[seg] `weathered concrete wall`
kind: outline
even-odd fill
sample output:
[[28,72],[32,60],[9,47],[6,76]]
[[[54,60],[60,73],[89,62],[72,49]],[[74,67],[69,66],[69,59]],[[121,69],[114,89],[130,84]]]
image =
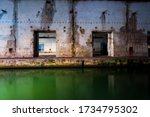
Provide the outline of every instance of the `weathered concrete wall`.
[[[121,23],[124,23],[124,16],[123,11],[125,10],[125,6],[123,2],[117,2],[117,3],[113,1],[78,1],[77,0],[75,9],[77,13],[76,18],[76,55],[79,56],[91,56],[92,58],[92,31],[111,32],[114,28],[117,32],[121,26]],[[113,50],[112,43],[111,44],[113,37],[110,36],[112,35],[110,32],[109,38],[110,41],[108,43],[108,55],[114,56],[113,55]],[[114,23],[116,22],[121,22],[119,23]]]
[[[1,0],[0,3],[1,4],[0,9],[0,57],[6,57],[15,56],[11,54],[15,53],[13,52],[14,50],[14,36],[12,34],[12,30],[11,32],[13,23],[12,18],[13,20],[13,3],[11,1],[5,0]],[[8,48],[13,48],[13,50],[12,51]]]
[[[146,35],[148,30],[149,30],[149,25],[150,18],[148,14],[150,14],[148,12],[150,7],[150,3],[148,2],[132,2],[128,2],[128,3],[124,1],[93,1],[87,0],[89,1],[81,1],[77,0],[75,9],[77,13],[76,18],[76,55],[79,56],[92,56],[92,31],[106,32],[110,32],[114,33],[107,36],[109,36],[108,43],[108,55],[110,56],[148,56],[147,39]],[[130,55],[129,48],[132,47],[133,51],[131,55]]]
[[[48,0],[46,3],[46,0],[39,0],[35,2],[35,0],[32,0],[28,1],[22,0],[21,2],[20,0],[18,11],[18,19],[21,21],[25,21],[25,23],[23,22],[18,24],[18,29],[19,31],[17,45],[17,56],[22,57],[22,56],[27,57],[27,56],[32,57],[33,55],[33,46],[34,38],[33,36],[34,30],[47,30],[56,31],[56,55],[57,57],[62,56],[71,56],[71,45],[69,40],[70,32],[69,34],[70,29],[69,18],[69,5],[70,3],[66,0]],[[65,29],[65,33],[64,31]]]
[[[150,28],[150,18],[149,16],[150,2],[134,2],[128,3],[120,1],[109,1],[87,0],[30,0],[1,0],[0,13],[0,57],[33,57],[34,53],[33,52],[34,35],[34,31],[43,31],[45,30],[56,31],[56,57],[70,57],[74,56],[79,57],[93,57],[92,36],[92,31],[108,32],[108,56],[148,56],[147,39],[146,35]],[[133,50],[132,54],[128,52],[131,46]]]
[[[15,25],[16,51],[15,56],[18,57],[33,57],[33,50],[34,34],[34,30],[48,30],[55,31],[56,29],[57,41],[56,39],[57,45],[56,43],[57,49],[57,57],[62,56],[72,56],[71,48],[71,44],[70,37],[71,39],[70,32],[71,29],[69,21],[70,17],[69,10],[70,12],[70,2],[66,0],[36,0],[38,1],[32,0],[0,0],[0,4],[3,4],[0,8],[8,11],[6,13],[0,12],[0,42],[1,43],[0,50],[0,57],[14,57],[9,53],[9,49],[8,47],[12,41],[8,41],[10,40],[14,40],[12,34],[11,35],[11,30],[13,30],[13,25]],[[14,11],[17,15],[16,21],[14,21]],[[13,9],[15,3],[15,11]],[[15,44],[12,43],[13,47]]]
[[[116,32],[115,31],[114,41],[114,45],[115,49],[114,50],[115,56],[148,56],[147,38],[147,31],[149,31],[149,22],[150,18],[148,14],[150,3],[140,3],[136,2],[134,3],[129,3],[128,6],[128,14],[125,14],[127,20],[125,25],[120,28],[120,31]],[[129,48],[132,47],[133,49],[133,51],[132,55],[130,55]],[[127,8],[126,9],[127,11]]]

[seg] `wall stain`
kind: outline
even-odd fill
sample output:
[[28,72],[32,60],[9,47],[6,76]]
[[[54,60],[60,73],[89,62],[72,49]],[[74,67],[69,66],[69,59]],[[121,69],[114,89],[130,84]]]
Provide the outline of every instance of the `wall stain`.
[[80,32],[81,34],[85,34],[85,28],[84,30],[81,26],[80,28]]
[[7,40],[6,49],[5,56],[10,57],[15,57],[16,47],[16,42],[14,34],[13,35],[14,31],[12,30],[11,30],[10,38],[11,39]]
[[8,13],[6,12],[8,11],[1,9],[0,17],[0,21],[4,15]]
[[[117,43],[121,45],[115,45],[115,56],[136,56],[140,53],[138,53],[139,50],[141,53],[145,53],[146,50],[146,45],[145,47],[143,46],[147,41],[146,42],[147,38],[145,33],[144,35],[144,30],[140,29],[137,29],[137,11],[131,11],[130,8],[130,3],[127,2],[125,3],[126,7],[126,14],[125,12],[126,16],[125,15],[126,19],[126,22],[124,27],[123,25],[120,29],[120,32],[117,34],[119,39],[120,39],[120,42]],[[126,45],[126,47],[122,48],[120,48],[124,45]],[[130,51],[131,50],[132,47],[132,55]],[[144,47],[145,49],[143,49]],[[138,48],[138,51],[137,50]]]
[[92,47],[92,42],[91,38],[89,38],[86,43],[86,44],[88,47]]
[[102,26],[102,30],[105,30],[106,28],[106,15],[108,14],[108,10],[103,11],[101,14],[101,18],[100,16]]
[[78,26],[76,24],[76,14],[77,14],[75,10],[75,4],[76,6],[75,0],[70,0],[69,4],[71,5],[69,5],[70,9],[69,7],[70,11],[70,18],[69,16],[70,24],[70,29],[71,29],[70,33],[71,37],[70,35],[70,41],[72,44],[71,48],[72,52],[72,57],[76,56],[75,49],[76,44],[77,46],[76,42],[77,34],[77,30]]
[[[7,41],[6,45],[6,49],[5,56],[9,57],[10,58],[15,57],[16,53],[16,45],[17,41],[16,43],[17,39],[17,35],[18,23],[17,25],[18,17],[18,2],[20,2],[20,0],[10,0],[13,4],[13,19],[12,20],[13,24],[14,25],[10,26],[10,32],[9,39]],[[2,10],[3,13],[6,14],[7,14],[7,11],[6,10]]]
[[129,19],[129,31],[134,32],[138,31],[137,30],[137,12],[133,12],[131,15],[131,17]]
[[40,11],[38,11],[36,15],[36,17],[37,19],[40,15]]
[[[122,41],[123,45],[127,45],[127,47],[125,47],[126,51],[126,52],[119,51],[122,53],[120,54],[128,55],[128,52],[129,48],[133,46],[133,50],[135,49],[134,46],[139,45],[145,43],[146,35],[144,34],[142,29],[137,29],[137,11],[130,12],[130,2],[126,2],[126,15],[125,13],[126,19],[126,23],[120,29],[118,36],[120,36],[120,41]],[[85,32],[85,30],[76,24],[77,19],[76,18],[77,13],[76,10],[76,2],[81,0],[66,0],[70,2],[70,24],[69,41],[70,47],[72,50],[65,49],[65,46],[63,50],[64,52],[63,57],[64,56],[68,56],[70,53],[68,52],[72,51],[72,56],[80,55],[83,56],[87,56],[91,54],[87,48],[83,46],[80,46],[79,41],[80,32],[82,34],[86,33]],[[56,11],[55,0],[45,0],[45,3],[42,9],[42,11],[37,11],[36,17],[37,17],[41,16],[42,28],[46,30],[53,21],[53,18]],[[16,47],[16,39],[17,23],[15,23],[11,31],[11,34],[12,40],[8,40],[7,42],[7,46],[6,46],[9,53],[12,54],[14,51]],[[101,18],[102,30],[106,30],[106,23],[107,15],[109,15],[107,10],[106,10],[101,13]],[[10,0],[14,2],[14,19],[12,19],[16,22],[18,20],[17,17],[17,12],[18,8],[16,6],[18,1],[21,1],[19,0]],[[8,12],[5,10],[1,10],[0,14],[0,18],[2,18]],[[90,43],[92,43],[90,39],[88,39],[86,43],[89,48],[92,44]],[[122,46],[121,44],[117,47],[116,45],[116,50],[121,50]],[[111,31],[115,32],[115,28],[112,27]],[[59,52],[62,53],[63,53],[63,52]],[[2,17],[1,15],[2,13]]]
[[91,52],[89,48],[88,50],[88,48],[84,46],[78,45],[76,48],[76,57],[90,57]]
[[45,0],[45,4],[44,4],[41,17],[42,27],[42,28],[47,29],[47,27],[51,25],[52,24],[54,15],[56,11],[56,7],[55,9],[56,5],[55,4],[55,0]]

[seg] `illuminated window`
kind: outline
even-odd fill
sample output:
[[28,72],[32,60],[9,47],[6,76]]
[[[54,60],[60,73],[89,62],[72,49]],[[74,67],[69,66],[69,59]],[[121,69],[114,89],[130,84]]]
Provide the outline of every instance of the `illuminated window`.
[[39,44],[39,52],[44,52],[44,44]]

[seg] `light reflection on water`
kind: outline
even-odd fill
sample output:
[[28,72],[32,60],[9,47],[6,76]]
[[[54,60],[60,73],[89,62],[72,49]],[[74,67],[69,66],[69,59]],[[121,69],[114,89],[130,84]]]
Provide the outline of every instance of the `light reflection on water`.
[[117,69],[83,69],[85,70],[77,69],[37,69],[35,70],[0,70],[0,99],[20,99],[18,100],[27,99],[36,99],[41,100],[41,99],[45,100],[52,99],[90,99],[88,100],[95,99],[150,99],[150,70],[139,70]]

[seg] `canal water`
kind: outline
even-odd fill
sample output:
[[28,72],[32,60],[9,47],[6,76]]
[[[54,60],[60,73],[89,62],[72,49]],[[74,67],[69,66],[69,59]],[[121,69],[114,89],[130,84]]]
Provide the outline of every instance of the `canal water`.
[[141,69],[118,69],[114,68],[110,69],[102,68],[104,69],[49,69],[37,69],[31,70],[27,69],[21,70],[0,70],[0,99],[3,100],[45,100],[57,99],[62,100],[89,100],[98,100],[105,99],[103,100],[112,99],[132,99],[150,99],[150,70],[146,69],[145,70]]

